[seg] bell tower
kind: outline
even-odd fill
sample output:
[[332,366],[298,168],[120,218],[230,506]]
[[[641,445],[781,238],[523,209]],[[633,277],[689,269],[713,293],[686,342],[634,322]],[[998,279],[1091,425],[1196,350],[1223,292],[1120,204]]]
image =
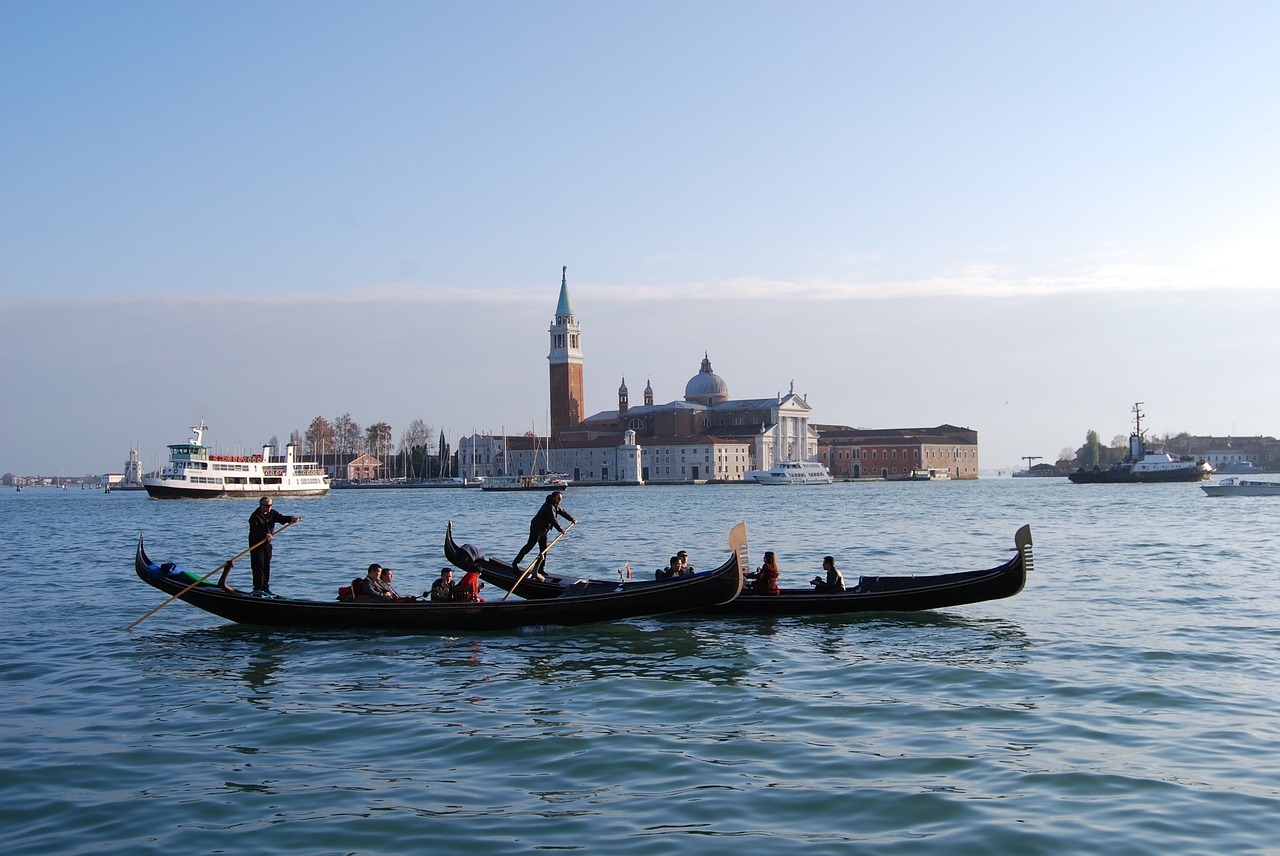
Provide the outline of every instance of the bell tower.
[[583,355],[580,345],[580,328],[573,311],[567,287],[567,266],[564,266],[554,322],[549,328],[550,348],[548,357],[550,374],[550,432],[553,437],[564,431],[573,429],[581,423],[583,416]]

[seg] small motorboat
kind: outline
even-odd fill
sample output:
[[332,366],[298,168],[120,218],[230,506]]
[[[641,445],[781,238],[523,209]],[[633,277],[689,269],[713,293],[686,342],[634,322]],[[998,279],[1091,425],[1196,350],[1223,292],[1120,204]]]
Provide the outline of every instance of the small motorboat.
[[1280,495],[1280,482],[1271,482],[1231,477],[1220,480],[1217,484],[1209,485],[1201,485],[1201,489],[1209,496],[1275,496]]

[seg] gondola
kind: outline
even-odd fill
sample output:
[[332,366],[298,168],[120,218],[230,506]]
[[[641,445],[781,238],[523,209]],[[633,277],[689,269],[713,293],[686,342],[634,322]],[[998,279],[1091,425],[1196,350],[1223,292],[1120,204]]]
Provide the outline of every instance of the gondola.
[[[535,573],[537,562],[532,562],[524,575],[509,562],[488,557],[481,550],[470,544],[457,544],[453,537],[451,522],[446,523],[444,549],[446,559],[464,572],[475,569],[483,580],[505,591],[509,591],[527,600],[547,600],[560,598],[567,593],[597,593],[609,591],[646,591],[678,583],[685,583],[723,573],[730,567],[745,567],[746,524],[737,524],[730,533],[730,557],[722,566],[714,570],[678,577],[659,580],[622,580],[586,579],[567,575],[557,576],[543,576]],[[736,548],[740,543],[743,553]]]
[[174,563],[157,564],[148,557],[140,536],[135,558],[135,571],[143,581],[169,595],[181,594],[181,599],[205,611],[242,624],[277,627],[327,629],[382,629],[423,632],[452,631],[501,631],[526,627],[572,625],[618,620],[707,607],[732,600],[741,592],[743,577],[736,556],[715,572],[671,581],[668,585],[630,590],[615,584],[607,588],[562,586],[556,599],[467,602],[419,602],[367,603],[266,598],[239,591],[231,592],[203,581],[183,591],[200,577]]
[[[759,596],[745,592],[730,602],[692,610],[703,615],[750,616],[834,615],[863,612],[928,610],[1011,597],[1023,589],[1027,573],[1033,569],[1031,526],[1025,524],[1015,532],[1015,555],[1000,566],[985,570],[909,576],[865,575],[843,593],[819,593],[812,589],[782,589],[778,596]],[[446,527],[445,554],[449,561],[466,571],[475,566],[483,580],[507,591],[514,587],[519,574],[505,561],[490,559],[470,545],[457,545],[453,540],[451,527]],[[641,590],[663,585],[665,580],[645,580],[622,583],[551,576],[539,580],[527,575],[514,592],[527,599],[557,599],[572,589],[606,587]],[[731,552],[740,565],[747,568],[745,537],[740,544],[731,541]]]

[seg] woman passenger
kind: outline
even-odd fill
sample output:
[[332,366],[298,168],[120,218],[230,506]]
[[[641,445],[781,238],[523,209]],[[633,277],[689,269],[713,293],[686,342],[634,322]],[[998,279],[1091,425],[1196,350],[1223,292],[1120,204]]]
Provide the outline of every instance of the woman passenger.
[[764,560],[762,566],[754,573],[743,575],[747,578],[755,580],[751,590],[751,594],[762,595],[779,595],[780,591],[777,584],[779,577],[775,554],[772,550],[764,553]]

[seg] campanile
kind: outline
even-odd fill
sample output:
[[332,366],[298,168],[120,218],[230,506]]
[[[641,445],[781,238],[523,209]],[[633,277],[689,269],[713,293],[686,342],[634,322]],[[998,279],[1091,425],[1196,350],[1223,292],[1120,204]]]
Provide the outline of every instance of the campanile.
[[573,429],[581,423],[583,416],[583,356],[580,345],[580,328],[573,311],[567,287],[567,266],[564,266],[555,319],[549,330],[550,338],[550,350],[548,356],[550,376],[550,433],[553,437],[564,431]]

